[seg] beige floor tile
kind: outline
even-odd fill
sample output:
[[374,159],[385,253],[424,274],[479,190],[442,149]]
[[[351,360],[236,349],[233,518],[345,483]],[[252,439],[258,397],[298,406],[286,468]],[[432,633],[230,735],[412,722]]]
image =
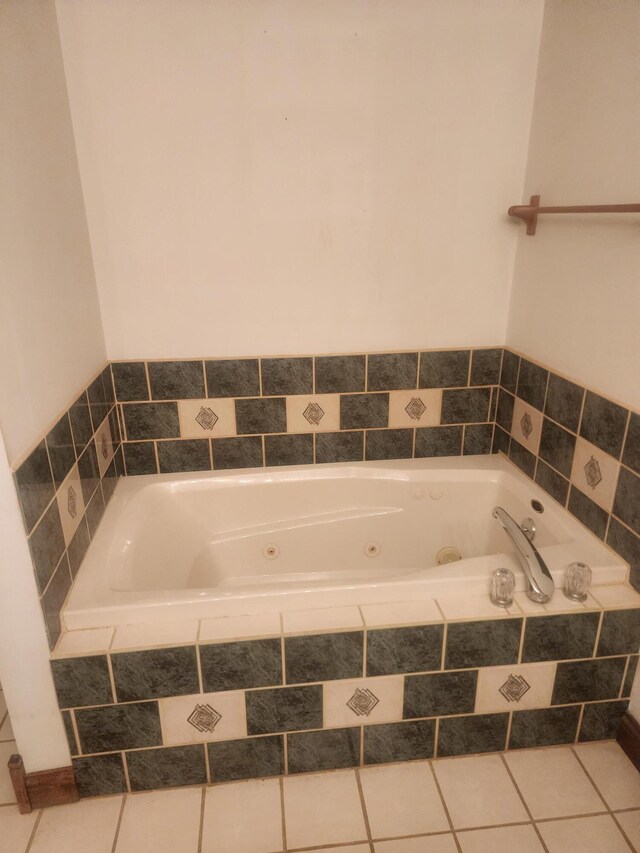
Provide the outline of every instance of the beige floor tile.
[[629,839],[634,846],[635,849],[640,850],[640,809],[616,814],[616,818]]
[[3,741],[15,740],[10,718],[7,713],[4,718],[4,722],[0,726],[0,742]]
[[16,741],[0,742],[0,805],[16,802],[12,784],[9,775],[7,764],[11,755],[16,752]]
[[30,853],[104,853],[111,853],[116,831],[122,803],[122,796],[95,799],[87,799],[71,805],[59,806],[44,809],[31,846]]
[[457,848],[452,834],[448,833],[444,835],[426,836],[414,838],[400,839],[374,843],[375,853],[457,853]]
[[373,839],[449,830],[449,825],[428,762],[411,762],[404,764],[367,768],[361,771],[361,779],[367,812]]
[[5,699],[4,692],[0,690],[0,723],[7,711],[6,701]]
[[505,851],[513,851],[519,853],[544,853],[544,849],[534,828],[531,824],[503,827],[497,827],[486,829],[466,831],[458,834],[458,840],[462,849],[462,853],[505,853]]
[[364,841],[367,837],[361,803],[354,771],[339,771],[330,773],[285,777],[284,782],[284,808],[288,848],[347,843],[351,841]]
[[640,775],[618,744],[614,742],[600,742],[602,743],[583,744],[575,747],[577,755],[584,765],[609,806],[612,810],[636,807],[640,807]]
[[505,756],[507,763],[534,819],[586,814],[603,811],[605,807],[586,774],[571,749],[567,748],[541,749],[526,751],[511,751]]
[[434,761],[434,769],[455,829],[489,826],[520,821],[526,822],[529,818],[516,789],[500,757],[495,756],[472,756]]
[[19,813],[17,806],[0,807],[0,835],[2,850],[11,851],[11,853],[25,853],[38,813],[34,812],[29,815],[23,815]]
[[282,825],[282,815],[279,780],[267,779],[233,783],[207,788],[203,830],[202,853],[270,853],[283,850]]
[[202,796],[201,788],[189,788],[164,791],[153,791],[129,796],[125,805],[115,853],[188,853],[197,853]]
[[629,853],[628,846],[610,814],[538,823],[538,827],[545,843],[550,853]]
[[319,853],[343,853],[370,853],[370,847],[368,843],[361,844],[342,846],[327,848],[328,847],[316,848]]

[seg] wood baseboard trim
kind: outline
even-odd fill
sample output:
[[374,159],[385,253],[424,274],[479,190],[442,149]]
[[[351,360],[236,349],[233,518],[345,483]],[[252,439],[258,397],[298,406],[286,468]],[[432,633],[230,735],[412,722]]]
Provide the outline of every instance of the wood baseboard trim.
[[640,771],[640,724],[628,712],[623,715],[618,732],[617,741],[623,750],[635,766],[638,771]]
[[20,813],[27,814],[37,809],[55,805],[68,804],[79,801],[79,797],[72,766],[34,772],[27,774],[21,756],[16,754],[11,756],[8,763],[9,771]]

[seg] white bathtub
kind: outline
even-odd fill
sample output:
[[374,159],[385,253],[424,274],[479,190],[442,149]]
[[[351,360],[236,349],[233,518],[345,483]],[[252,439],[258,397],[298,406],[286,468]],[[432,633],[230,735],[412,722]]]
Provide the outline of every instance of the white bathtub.
[[[141,476],[121,479],[74,584],[63,614],[67,629],[180,620],[325,607],[486,593],[491,572],[502,565],[515,571],[518,589],[526,589],[525,577],[507,535],[490,513],[495,504],[503,507],[518,521],[533,516],[537,529],[535,543],[560,588],[567,564],[578,559],[592,566],[594,585],[626,581],[628,566],[510,463],[496,456],[484,456],[218,472]],[[437,554],[446,547],[457,548],[463,559],[439,566]],[[532,499],[544,504],[542,515],[532,510]]]

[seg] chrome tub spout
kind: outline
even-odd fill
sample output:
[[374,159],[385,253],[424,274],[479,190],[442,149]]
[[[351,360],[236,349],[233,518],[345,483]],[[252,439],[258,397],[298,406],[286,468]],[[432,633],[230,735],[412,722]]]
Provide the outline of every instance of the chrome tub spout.
[[554,591],[554,583],[548,568],[536,548],[517,523],[502,507],[496,506],[492,512],[494,518],[498,519],[515,546],[518,557],[528,579],[528,585],[527,594],[530,599],[537,602],[544,603],[550,600]]

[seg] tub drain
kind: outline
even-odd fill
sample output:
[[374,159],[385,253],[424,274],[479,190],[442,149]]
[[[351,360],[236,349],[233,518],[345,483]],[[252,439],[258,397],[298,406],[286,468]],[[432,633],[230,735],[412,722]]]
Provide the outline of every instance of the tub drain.
[[364,548],[364,552],[367,557],[371,558],[375,558],[379,556],[380,552],[380,546],[376,543],[367,543]]
[[280,547],[276,544],[267,544],[263,549],[263,556],[267,559],[271,560],[275,559],[279,556],[280,552]]
[[462,555],[460,551],[453,546],[445,546],[438,551],[436,556],[437,564],[441,565],[451,563],[462,559]]

